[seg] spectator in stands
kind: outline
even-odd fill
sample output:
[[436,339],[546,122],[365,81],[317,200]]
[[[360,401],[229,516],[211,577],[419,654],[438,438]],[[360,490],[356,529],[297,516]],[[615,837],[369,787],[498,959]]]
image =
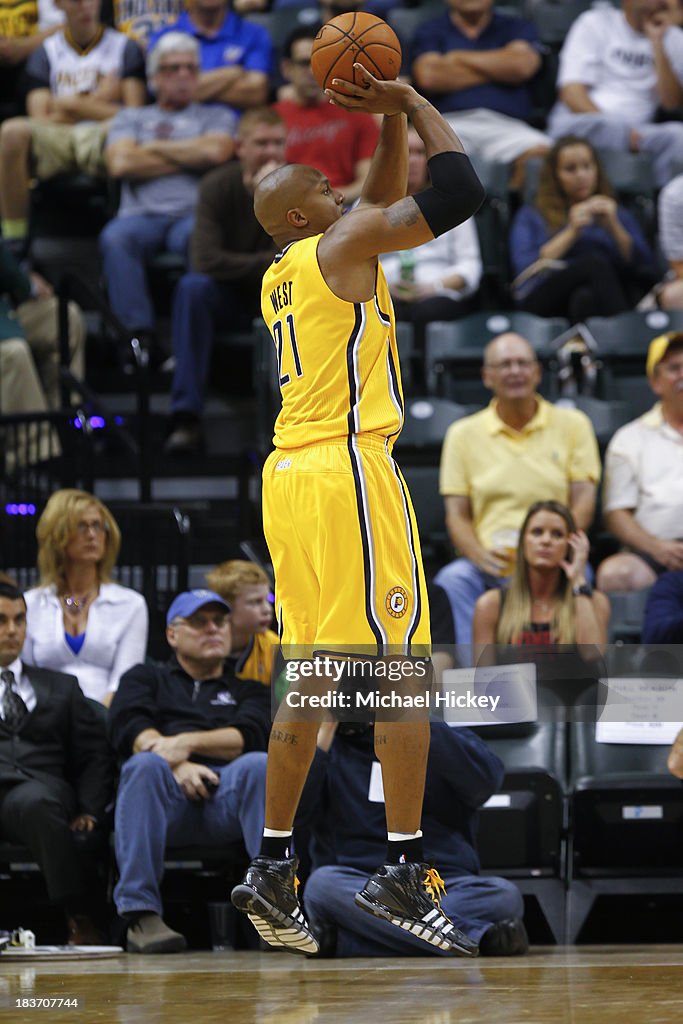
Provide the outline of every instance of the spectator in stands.
[[665,572],[657,580],[648,596],[641,639],[643,644],[683,644],[683,570]]
[[285,43],[281,65],[284,79],[291,84],[291,95],[275,104],[287,127],[286,162],[313,165],[327,176],[332,187],[343,192],[345,203],[351,204],[359,197],[379,136],[379,127],[374,117],[366,113],[350,112],[330,104],[313,75],[310,64],[313,42],[319,26],[303,26],[294,30]]
[[513,188],[521,187],[525,160],[547,153],[551,141],[546,135],[526,123],[532,115],[531,81],[541,67],[537,32],[531,21],[495,11],[493,0],[447,0],[448,12],[416,28],[412,53],[412,74],[417,86],[448,119],[468,153],[475,159],[514,164],[510,183]]
[[150,50],[167,31],[180,31],[194,36],[200,45],[201,65],[196,97],[200,103],[222,103],[232,107],[236,112],[261,105],[267,101],[269,90],[269,77],[272,71],[272,44],[267,30],[261,26],[242,18],[233,10],[229,9],[228,0],[187,0],[187,8],[173,24],[154,34],[149,41]]
[[531,344],[519,335],[508,333],[493,339],[485,350],[482,376],[485,384],[495,397],[486,409],[453,423],[448,429],[442,450],[440,491],[444,495],[447,531],[460,557],[439,571],[434,580],[446,590],[452,604],[458,644],[470,644],[472,615],[477,598],[488,589],[505,585],[512,571],[519,531],[530,503],[549,497],[569,506],[578,529],[587,530],[593,518],[600,467],[598,445],[590,422],[581,411],[553,406],[535,392],[542,373]]
[[[303,800],[314,799],[312,861],[314,869],[305,886],[304,898],[308,918],[321,943],[322,956],[360,957],[428,955],[430,948],[423,942],[375,917],[371,918],[353,903],[358,884],[381,859],[385,836],[384,795],[379,764],[373,754],[373,728],[369,723],[322,724]],[[523,900],[514,883],[499,877],[480,877],[476,845],[477,811],[498,788],[504,776],[501,761],[476,734],[465,728],[453,729],[443,722],[432,722],[422,825],[426,860],[443,869],[443,882],[434,868],[428,873],[443,912],[482,955],[503,956],[527,953],[528,941],[523,922]]]
[[171,421],[165,450],[172,454],[188,454],[200,449],[204,441],[201,421],[215,328],[250,329],[253,318],[260,313],[260,288],[263,274],[275,255],[274,244],[255,218],[252,198],[255,185],[259,179],[284,161],[286,130],[280,115],[269,107],[246,112],[240,120],[236,142],[237,159],[208,174],[201,184],[191,245],[192,272],[182,277],[174,294],[172,310],[172,342],[176,360],[171,395]]
[[683,158],[683,126],[680,122],[652,123],[658,106],[672,111],[683,104],[683,31],[672,23],[666,0],[622,0],[622,9],[602,4],[582,13],[572,25],[561,52],[558,76],[559,99],[548,118],[549,131],[554,138],[570,134],[586,138],[596,147],[651,154],[657,186],[663,186],[670,179],[672,162]]
[[[470,219],[415,249],[383,254],[381,261],[393,299],[397,319],[410,321],[416,324],[457,319],[473,308],[471,300],[478,288],[482,273],[482,263],[478,237],[474,219]],[[417,132],[410,128],[408,132],[408,194],[412,195],[428,187],[430,183],[425,146]]]
[[118,912],[128,921],[127,946],[130,953],[170,953],[186,948],[185,936],[170,929],[163,921],[160,889],[166,845],[223,845],[243,839],[250,857],[259,850],[263,827],[266,748],[270,729],[269,690],[251,681],[237,680],[225,662],[230,650],[230,610],[219,595],[203,589],[179,594],[168,609],[166,635],[174,656],[164,665],[137,665],[125,674],[111,707],[111,738],[118,757],[124,759],[116,804],[115,837],[119,879],[113,894]]
[[25,0],[21,4],[11,0],[0,0],[0,120],[22,114],[24,110],[21,82],[27,59],[36,48],[59,28],[63,21],[63,13],[52,0]]
[[77,676],[81,689],[86,696],[108,705],[125,671],[144,659],[147,645],[148,613],[145,599],[136,592],[111,581],[111,574],[119,551],[121,536],[116,521],[105,505],[92,495],[75,489],[61,489],[52,494],[37,524],[39,586],[26,593],[29,623],[24,654],[31,663],[70,672]]
[[575,136],[558,139],[541,166],[538,190],[533,205],[525,205],[516,214],[510,234],[510,255],[515,280],[513,292],[520,307],[538,315],[566,317],[574,324],[591,316],[608,316],[632,309],[656,278],[654,259],[635,217],[617,203],[598,157],[590,143]]
[[473,622],[473,641],[476,649],[495,644],[544,646],[553,644],[602,646],[606,643],[610,609],[607,596],[591,588],[586,575],[590,546],[585,532],[577,528],[569,508],[556,501],[539,501],[530,506],[521,528],[514,571],[508,589],[494,588],[481,595],[476,603]]
[[29,847],[44,876],[50,900],[66,911],[69,944],[97,944],[102,940],[91,917],[96,893],[87,885],[98,838],[105,839],[101,827],[106,807],[112,796],[113,766],[103,718],[95,712],[82,693],[75,678],[48,667],[38,668],[21,654],[27,627],[27,607],[22,593],[10,578],[0,573],[0,838]]
[[104,0],[103,9],[109,16],[104,19],[118,30],[137,42],[140,47],[146,51],[151,37],[165,27],[174,26],[185,8],[184,0],[143,0],[142,4],[139,0]]
[[0,211],[2,215],[2,234],[7,244],[22,258],[26,253],[28,246],[29,186],[31,176],[43,181],[63,172],[72,173],[77,171],[96,176],[105,173],[102,152],[108,121],[123,106],[141,106],[145,96],[143,56],[137,44],[123,35],[102,25],[99,16],[99,0],[59,0],[66,17],[66,27],[47,38],[31,55],[27,64],[28,93],[27,104],[28,118],[13,118],[4,122],[0,130]]
[[635,591],[651,586],[664,571],[683,569],[683,370],[683,334],[671,332],[651,340],[648,350],[646,368],[651,387],[659,400],[650,411],[618,430],[610,441],[606,452],[603,509],[606,525],[623,546],[622,550],[601,563],[597,578],[599,588],[608,591]]
[[220,564],[208,573],[206,579],[208,587],[219,595],[230,607],[231,645],[230,658],[234,660],[234,673],[236,678],[257,680],[266,685],[271,685],[273,659],[279,648],[279,638],[271,628],[273,617],[271,583],[265,571],[252,562],[244,560],[230,560]]
[[640,303],[639,308],[654,308],[659,307],[669,310],[683,310],[683,174],[678,174],[661,189],[658,199],[658,239],[662,254],[669,265],[666,276],[652,291],[648,297],[651,301],[646,304]]
[[[58,326],[58,303],[51,286],[37,273],[26,274],[0,239],[0,295],[8,298],[0,298],[0,414],[43,412],[61,407]],[[84,371],[85,326],[79,308],[73,301],[69,306],[68,317],[71,369],[75,377],[82,378]]]
[[153,105],[120,112],[110,126],[105,153],[108,174],[122,182],[122,196],[117,216],[105,226],[100,237],[104,274],[113,311],[125,327],[148,341],[154,351],[154,311],[146,283],[145,264],[155,253],[165,250],[180,255],[186,261],[201,177],[209,169],[225,162],[233,152],[234,116],[222,107],[197,103],[199,60],[199,45],[193,36],[176,31],[163,34],[147,57],[148,77],[157,99]]

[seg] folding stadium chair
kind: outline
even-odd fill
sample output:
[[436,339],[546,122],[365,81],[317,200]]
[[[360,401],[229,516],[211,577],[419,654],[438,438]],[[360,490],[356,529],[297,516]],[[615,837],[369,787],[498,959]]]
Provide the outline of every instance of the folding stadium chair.
[[466,403],[486,404],[490,397],[480,380],[484,349],[490,340],[499,334],[509,331],[519,333],[531,343],[541,361],[550,358],[553,353],[551,341],[570,327],[568,321],[561,318],[542,318],[523,311],[493,313],[476,313],[455,322],[437,322],[428,325],[426,335],[426,371],[428,392]]
[[614,433],[633,418],[633,408],[627,402],[618,400],[608,401],[590,396],[578,395],[570,399],[559,399],[555,404],[565,407],[575,408],[585,413],[590,420],[597,438],[602,453]]
[[[570,754],[571,774],[569,853],[569,882],[565,941],[572,944],[576,941],[599,895],[683,895],[683,786],[665,769],[669,744],[619,742],[620,734],[611,726],[611,737],[592,721],[581,721],[570,724]],[[594,686],[582,699],[595,700],[596,690]],[[642,684],[639,690],[639,705],[647,699]],[[658,679],[656,689],[661,696],[661,683]],[[680,680],[670,680],[671,684],[681,686]]]
[[508,281],[510,280],[508,242],[511,219],[509,184],[511,165],[475,159],[473,163],[486,192],[486,198],[474,217],[479,239],[482,263],[482,277],[479,290],[479,298],[485,308],[496,309],[509,303]]
[[446,431],[453,422],[471,413],[472,409],[447,400],[430,397],[417,397],[407,401],[404,409],[405,417],[402,431],[396,443],[395,450],[401,466],[417,454],[420,463],[424,464],[425,458],[431,454],[435,463],[439,464],[441,448]]
[[191,525],[189,516],[176,507],[153,504],[108,502],[108,506],[116,519],[121,531],[121,549],[114,573],[117,582],[141,592],[146,599],[149,611],[149,634],[148,653],[150,657],[165,659],[168,655],[165,634],[166,611],[173,597],[179,592],[187,589],[191,554]]
[[640,640],[644,618],[646,604],[651,588],[647,588],[641,591],[627,592],[610,592],[608,596],[610,601],[611,611],[609,627],[609,643],[637,644]]
[[[485,804],[480,813],[478,847],[483,873],[500,875],[512,879],[524,895],[535,900],[556,942],[562,943],[565,929],[566,869],[565,853],[566,783],[566,723],[555,719],[478,727],[477,731],[504,763],[505,774],[501,789]],[[545,702],[543,685],[536,685],[539,706]]]
[[571,26],[578,16],[591,7],[591,0],[564,0],[564,2],[551,2],[551,0],[539,0],[530,6],[525,15],[530,18],[536,26],[541,42],[559,51]]
[[632,311],[609,317],[589,317],[585,325],[597,344],[597,350],[601,362],[600,385],[601,398],[625,400],[631,405],[634,417],[649,409],[655,400],[645,374],[645,362],[649,343],[655,336],[668,331],[683,331],[683,312],[656,310],[646,312]]
[[427,0],[427,1],[415,7],[394,7],[387,14],[386,20],[393,29],[398,37],[402,48],[403,58],[401,73],[410,77],[411,71],[410,60],[411,44],[415,31],[420,24],[438,17],[444,13],[444,5],[438,1]]

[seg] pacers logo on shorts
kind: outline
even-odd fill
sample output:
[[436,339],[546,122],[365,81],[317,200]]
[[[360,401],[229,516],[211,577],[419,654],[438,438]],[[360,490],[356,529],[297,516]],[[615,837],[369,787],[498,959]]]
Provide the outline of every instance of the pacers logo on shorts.
[[395,618],[400,618],[406,613],[408,606],[408,594],[401,586],[394,586],[387,594],[385,601],[386,608],[390,615]]

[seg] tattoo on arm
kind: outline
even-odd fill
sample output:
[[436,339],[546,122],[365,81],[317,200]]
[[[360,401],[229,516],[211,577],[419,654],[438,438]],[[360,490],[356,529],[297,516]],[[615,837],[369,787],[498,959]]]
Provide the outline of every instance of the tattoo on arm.
[[420,210],[412,197],[406,197],[386,209],[382,211],[392,227],[410,226],[416,223],[420,214]]
[[271,734],[271,738],[278,742],[293,745],[298,745],[298,738],[295,734],[291,734],[280,730],[272,730]]
[[418,103],[409,110],[407,116],[410,118],[417,112],[430,106],[430,103],[426,101],[423,101]]
[[387,745],[387,735],[383,734],[379,734],[375,733],[375,745]]

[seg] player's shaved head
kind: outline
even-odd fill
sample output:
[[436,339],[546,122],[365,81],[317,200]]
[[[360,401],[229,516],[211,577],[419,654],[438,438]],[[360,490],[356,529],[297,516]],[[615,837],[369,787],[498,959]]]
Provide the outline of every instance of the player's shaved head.
[[315,227],[305,215],[300,228],[296,223],[297,218],[292,216],[294,211],[301,210],[306,203],[307,196],[325,179],[321,172],[310,166],[301,164],[287,164],[272,171],[259,182],[254,191],[254,211],[257,219],[266,232],[278,243],[324,230],[324,227]]

